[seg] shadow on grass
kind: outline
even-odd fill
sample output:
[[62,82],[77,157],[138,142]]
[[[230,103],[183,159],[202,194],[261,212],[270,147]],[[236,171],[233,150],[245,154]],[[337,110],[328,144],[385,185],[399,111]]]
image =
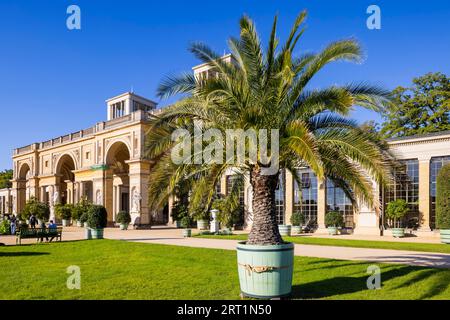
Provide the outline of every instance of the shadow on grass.
[[118,239],[121,241],[127,241],[131,242],[136,241],[149,241],[166,240],[180,240],[183,238],[179,237],[181,238],[130,238]]
[[51,253],[41,252],[0,252],[0,257],[9,257],[32,256],[37,256],[48,255]]
[[[367,291],[367,281],[370,274],[359,276],[360,277],[343,276],[314,281],[298,285],[292,286],[292,299],[315,299],[330,298],[336,296]],[[450,277],[444,269],[429,269],[418,267],[404,266],[388,270],[382,267],[381,275],[382,287],[389,280],[409,275],[414,272],[420,272],[412,278],[406,279],[403,283],[392,289],[406,288],[420,281],[431,281],[427,291],[421,297],[421,299],[428,298],[432,298],[443,292],[447,289]],[[360,263],[361,267],[365,269],[368,263]],[[345,264],[337,267],[345,267]],[[352,263],[353,266],[358,263]],[[321,270],[321,267],[316,268]]]

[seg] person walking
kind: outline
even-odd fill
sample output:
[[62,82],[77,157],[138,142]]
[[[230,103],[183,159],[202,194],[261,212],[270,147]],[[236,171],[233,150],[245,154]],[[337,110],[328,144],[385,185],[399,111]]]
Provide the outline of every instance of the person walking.
[[30,223],[31,229],[35,229],[37,221],[37,220],[34,214],[31,214],[29,221]]
[[11,235],[15,235],[16,233],[16,226],[17,228],[16,221],[16,217],[13,215],[11,219],[10,224]]

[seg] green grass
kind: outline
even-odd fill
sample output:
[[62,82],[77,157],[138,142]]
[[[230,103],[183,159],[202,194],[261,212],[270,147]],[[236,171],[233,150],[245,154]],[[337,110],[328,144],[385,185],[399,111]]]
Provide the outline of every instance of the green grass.
[[[22,246],[18,247],[0,247],[0,299],[174,299],[239,299],[239,288],[235,252],[231,251],[136,243],[110,240],[98,240]],[[450,299],[450,270],[425,268],[400,265],[379,264],[381,270],[382,288],[378,290],[367,290],[366,283],[368,275],[366,271],[370,263],[354,261],[339,261],[326,259],[295,257],[295,264],[293,290],[293,298],[300,299]],[[68,290],[66,286],[67,277],[66,268],[72,265],[81,267],[81,290]]]
[[[450,254],[450,245],[446,244],[423,243],[401,242],[378,241],[360,240],[353,240],[334,238],[333,239],[327,238],[320,238],[305,236],[299,236],[295,237],[283,237],[284,241],[291,242],[298,244],[311,245],[332,246],[345,247],[364,248],[385,249],[398,250],[413,251],[428,252],[445,253]],[[196,237],[205,238],[209,238],[229,240],[241,240],[243,241],[247,240],[247,234],[241,234],[239,235],[231,235],[227,236],[223,235],[196,235]]]

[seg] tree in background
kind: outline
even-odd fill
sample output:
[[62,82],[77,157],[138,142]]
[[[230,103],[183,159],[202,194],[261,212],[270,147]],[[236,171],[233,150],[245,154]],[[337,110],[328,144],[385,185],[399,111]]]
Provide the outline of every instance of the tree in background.
[[13,187],[10,181],[13,177],[13,170],[5,170],[1,172],[0,173],[0,189],[9,188]]
[[429,133],[450,130],[450,79],[443,73],[438,72],[434,73],[429,73],[417,78],[413,78],[413,85],[407,88],[401,87],[397,87],[393,92],[393,104],[391,108],[386,108],[383,116],[386,122],[382,124],[381,133],[384,137],[398,137]]

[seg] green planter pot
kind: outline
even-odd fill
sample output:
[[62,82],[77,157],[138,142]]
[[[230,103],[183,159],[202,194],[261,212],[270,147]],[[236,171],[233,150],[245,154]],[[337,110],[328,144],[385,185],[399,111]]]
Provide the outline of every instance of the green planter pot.
[[392,228],[392,233],[393,237],[400,238],[404,237],[405,235],[405,229],[403,228]]
[[103,239],[104,229],[91,229],[92,240],[93,239]]
[[205,220],[198,220],[197,222],[197,226],[199,230],[206,230],[210,228],[208,228],[209,226],[209,221]]
[[338,228],[336,227],[327,227],[327,228],[329,235],[338,235]]
[[300,226],[292,226],[292,234],[301,234],[302,232],[302,227]]
[[180,227],[181,229],[181,221],[175,221],[175,227],[179,229]]
[[91,229],[89,228],[85,228],[85,239],[87,240],[91,240],[92,238]]
[[192,230],[190,229],[183,229],[182,232],[182,236],[185,237],[191,237],[192,233]]
[[129,225],[127,224],[120,224],[120,230],[127,230]]
[[446,244],[450,244],[450,229],[441,229],[440,232],[441,238],[441,242]]
[[247,245],[246,242],[240,242],[237,247],[237,251],[238,269],[241,292],[243,296],[254,298],[267,299],[285,297],[290,295],[292,290],[293,267],[294,261],[294,244],[290,243],[279,245],[257,246],[259,245]]
[[279,231],[281,236],[291,236],[291,226],[289,225],[278,225]]

